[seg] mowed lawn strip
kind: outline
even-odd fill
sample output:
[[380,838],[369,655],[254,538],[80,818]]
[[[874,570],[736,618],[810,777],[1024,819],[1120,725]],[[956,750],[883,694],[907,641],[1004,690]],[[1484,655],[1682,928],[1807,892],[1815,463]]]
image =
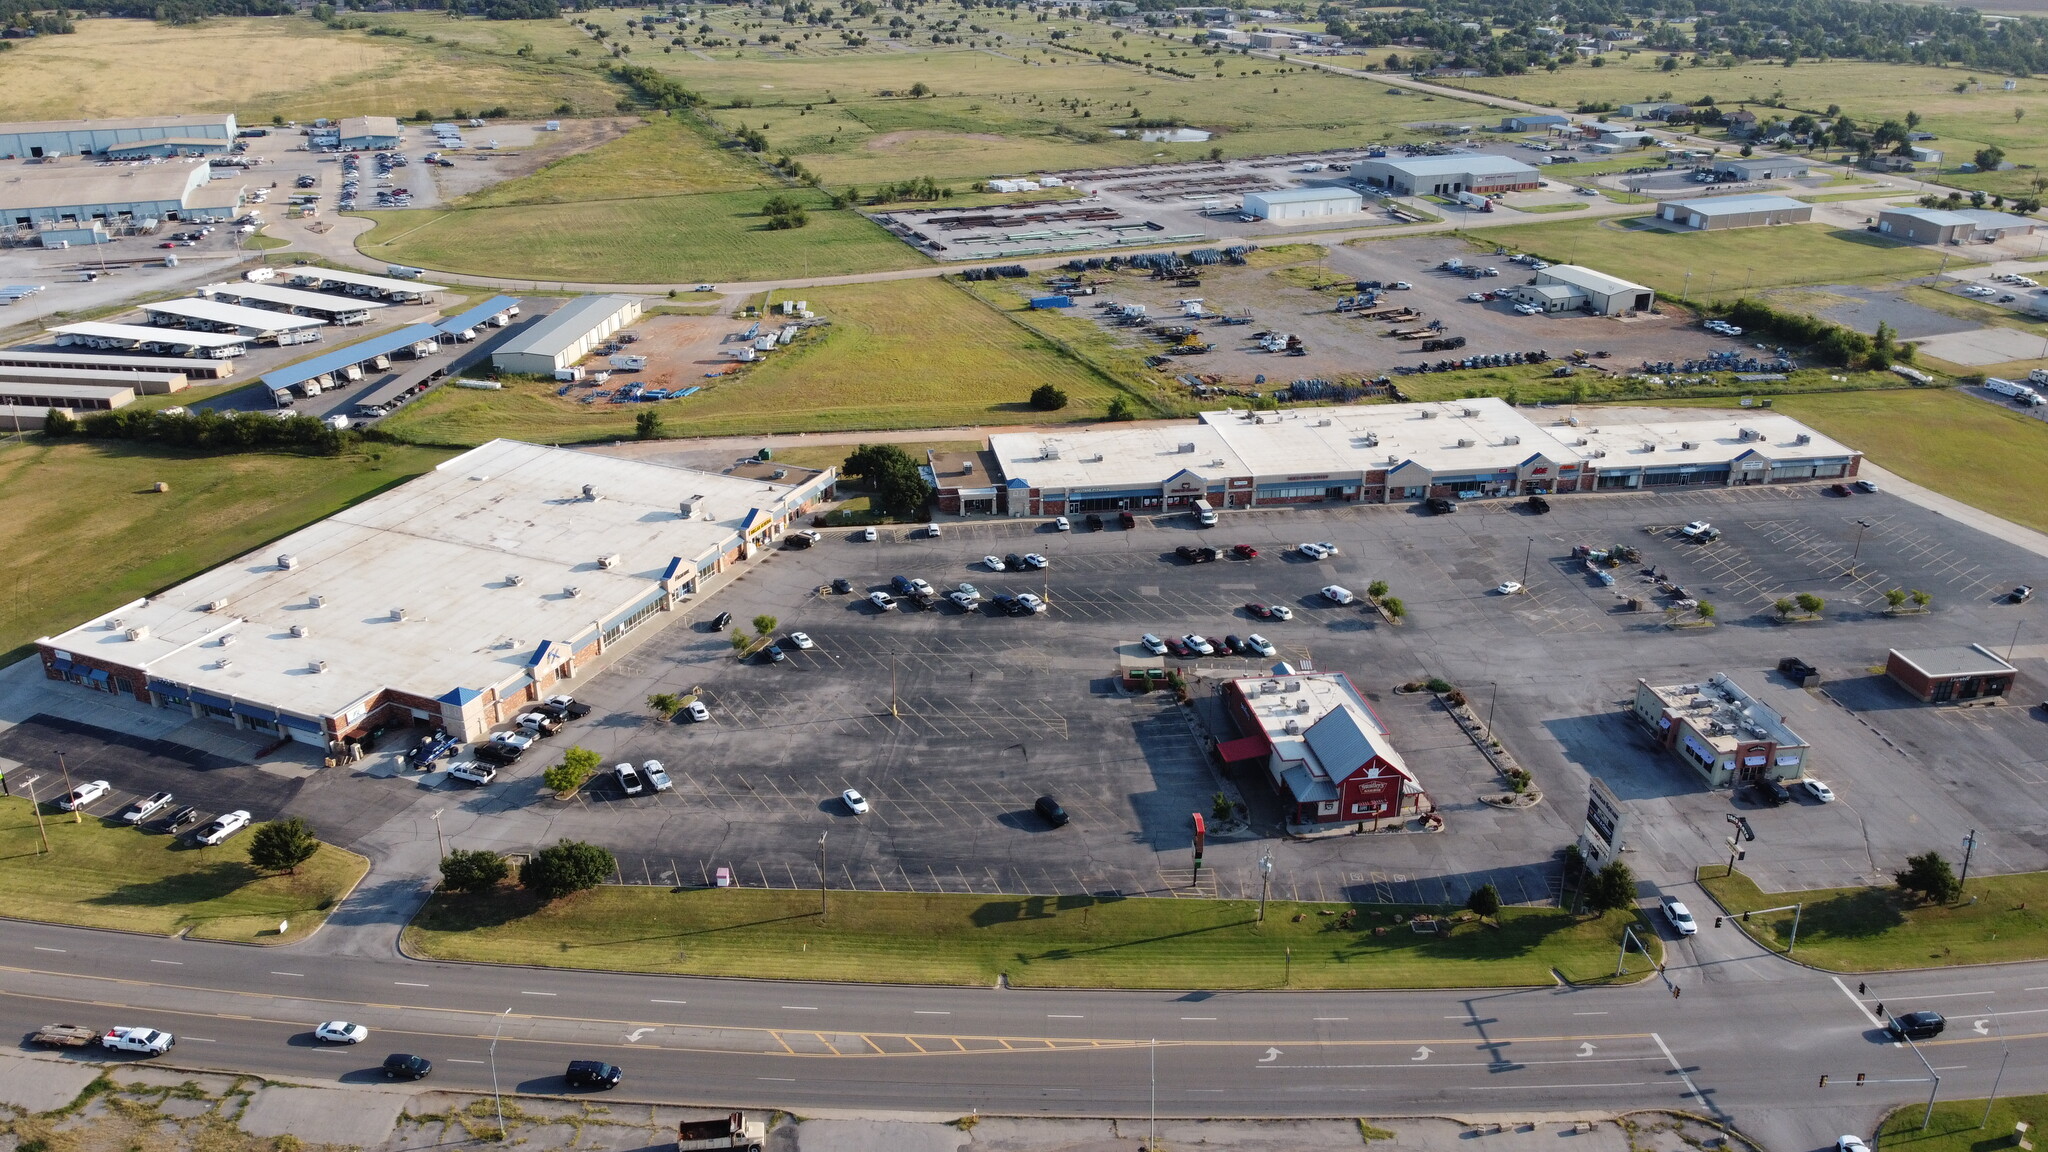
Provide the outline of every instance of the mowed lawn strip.
[[[1748,290],[1812,283],[1854,283],[1933,272],[1941,265],[1941,253],[1865,233],[1813,225],[1676,233],[1633,225],[1632,218],[1589,220],[1484,229],[1483,240],[1472,239],[1475,249],[1491,252],[1496,244],[1535,253],[1552,262],[1573,262],[1674,295],[1686,292],[1692,299],[1729,298]],[[1361,247],[1373,241],[1353,241]]]
[[[214,847],[192,847],[186,839],[121,825],[112,818],[86,814],[81,824],[50,806],[48,786],[41,794],[51,852],[40,854],[36,813],[25,797],[0,797],[0,916],[164,935],[188,929],[195,938],[284,944],[308,936],[368,870],[368,859],[326,844],[292,876],[260,872],[249,864],[246,851],[255,826]],[[282,920],[290,920],[289,931],[280,937],[275,930]],[[45,772],[44,785],[51,786],[56,778]]]
[[[50,443],[37,440],[0,449],[0,502],[11,530],[9,547],[0,551],[0,665],[25,655],[31,642],[195,574],[437,465],[447,452],[391,445],[340,458],[258,453],[212,455],[112,441]],[[164,494],[153,490],[159,480],[170,487]]]
[[[676,284],[850,274],[925,266],[928,260],[856,211],[831,209],[825,195],[806,189],[766,190],[659,196],[568,204],[529,204],[449,210],[419,209],[375,213],[377,226],[358,241],[359,250],[373,258],[451,272],[569,283]],[[772,196],[786,196],[807,208],[808,224],[801,228],[771,231],[762,207]]]
[[2048,1122],[2048,1095],[1998,1096],[1987,1112],[1985,1099],[1938,1101],[1929,1117],[1924,1102],[1900,1107],[1881,1122],[1874,1145],[1890,1152],[1984,1152],[1994,1149],[2018,1149],[2016,1123],[2027,1123],[2035,1140]]
[[[386,432],[426,444],[477,444],[498,436],[560,443],[630,436],[641,411],[659,413],[666,436],[688,436],[1001,424],[1099,418],[1117,388],[1109,379],[982,301],[935,277],[897,281],[805,289],[800,293],[815,314],[830,321],[759,363],[718,379],[693,380],[705,390],[687,399],[646,404],[584,404],[558,395],[553,383],[514,382],[500,391],[441,389],[408,406],[382,423]],[[1040,384],[1052,384],[1069,394],[1069,407],[1052,413],[1033,409],[1027,397]]]
[[[2026,486],[2013,484],[2012,476],[2048,474],[2048,424],[1950,389],[1912,389],[1777,396],[1774,409],[1864,452],[1870,461],[1927,488],[2035,530],[2048,531],[2048,509]],[[1663,401],[1670,405],[1734,406],[1731,400]]]
[[[1925,904],[1891,887],[1855,887],[1764,893],[1740,870],[1730,877],[1721,865],[1700,868],[1699,882],[1734,918],[1732,923],[1767,946],[1783,952],[1789,940],[1794,916],[1788,906],[1802,904],[1795,958],[1824,969],[1859,972],[2034,960],[2048,955],[2048,873],[1970,877],[1963,901],[1954,905]],[[1789,909],[1742,919],[1742,912],[1782,906]]]
[[[1444,937],[1394,922],[1419,910],[1386,904],[1361,907],[1354,925],[1339,926],[1344,906],[1271,901],[1263,927],[1256,924],[1257,902],[1239,901],[832,892],[829,915],[821,921],[817,891],[714,888],[681,892],[635,886],[606,886],[542,907],[509,886],[481,896],[438,895],[404,933],[409,951],[441,959],[667,973],[874,982],[990,985],[1005,974],[1013,985],[1046,987],[1233,988],[1457,987],[1551,985],[1553,967],[1575,981],[1609,981],[1626,912],[1589,920],[1555,909],[1508,909],[1499,928],[1469,920]],[[1631,972],[1647,971],[1648,961],[1631,953]]]

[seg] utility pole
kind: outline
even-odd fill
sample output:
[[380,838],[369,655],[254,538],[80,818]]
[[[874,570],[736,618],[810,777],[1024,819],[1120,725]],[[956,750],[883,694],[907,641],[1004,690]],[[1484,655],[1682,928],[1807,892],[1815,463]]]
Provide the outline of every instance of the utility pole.
[[1973,828],[1963,841],[1965,855],[1958,883],[1959,891],[1966,884],[1976,839],[1976,832]]
[[28,790],[32,808],[36,814],[42,854],[47,854],[51,851],[40,805],[35,796],[34,785],[38,777],[31,776],[24,782]]
[[[58,758],[65,785],[67,796],[75,790],[71,782],[64,752],[60,750],[56,754]],[[73,807],[72,812],[75,824],[82,824],[82,813],[78,807]]]
[[447,851],[442,830],[441,819],[444,810],[436,810],[431,816],[436,828],[437,840],[439,847],[439,860],[446,861]]
[[1273,869],[1273,860],[1269,850],[1260,859],[1258,863],[1262,876],[1261,893],[1256,923],[1263,924],[1270,880]]
[[[891,676],[891,698],[890,707],[892,718],[900,718],[898,691],[897,662],[897,655],[892,649],[890,666]],[[822,853],[822,836],[821,838],[821,855]]]
[[821,831],[818,843],[820,880],[821,922],[828,916],[826,877],[826,844],[827,832]]
[[1533,536],[1529,536],[1525,551],[1525,563],[1521,581],[1526,591],[1526,584],[1533,555]]
[[505,1125],[502,1108],[502,1098],[495,1061],[495,1051],[504,1020],[508,1017],[513,1009],[509,1007],[499,1016],[490,1047],[490,1056],[494,1098],[496,1102],[500,1142],[506,1138]]

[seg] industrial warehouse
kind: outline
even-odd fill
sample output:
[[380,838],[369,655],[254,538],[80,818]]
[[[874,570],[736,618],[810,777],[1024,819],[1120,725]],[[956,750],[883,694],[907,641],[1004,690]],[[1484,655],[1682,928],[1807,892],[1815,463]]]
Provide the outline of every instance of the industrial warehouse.
[[499,370],[507,373],[545,376],[578,363],[598,345],[641,316],[641,301],[629,296],[607,295],[577,297],[514,336],[493,354],[493,362]]
[[1776,413],[1756,411],[1697,421],[1636,423],[1623,412],[1603,413],[1601,425],[1538,425],[1498,398],[1306,409],[1275,413],[1230,410],[1205,412],[1196,425],[1107,428],[1075,433],[1004,433],[988,438],[996,473],[968,476],[977,485],[971,494],[951,477],[933,477],[944,512],[986,507],[995,514],[1054,515],[1106,511],[1157,511],[1196,507],[1241,508],[1311,503],[1370,503],[1700,486],[1745,486],[1855,476],[1861,454]]
[[1658,206],[1658,219],[1701,231],[1811,222],[1814,206],[1784,196],[1764,194],[1693,199],[1668,202]]
[[1444,156],[1408,158],[1371,158],[1354,163],[1349,170],[1351,179],[1385,189],[1396,195],[1425,195],[1454,196],[1462,191],[1485,195],[1502,192],[1534,190],[1540,186],[1540,178],[1535,168],[1510,158],[1485,154],[1461,154]]
[[38,233],[45,247],[102,243],[125,231],[150,226],[163,221],[218,217],[224,220],[240,210],[241,186],[233,183],[210,183],[212,167],[203,160],[93,166],[29,163],[0,166],[0,222],[17,231]]
[[830,469],[786,485],[499,439],[447,461],[429,473],[164,592],[123,606],[37,645],[47,678],[250,730],[318,745],[415,723],[474,740],[548,692],[633,630],[686,602],[776,537],[834,486]]
[[1246,216],[1278,223],[1356,214],[1362,210],[1363,198],[1359,193],[1343,187],[1303,187],[1270,192],[1246,193],[1243,200],[1243,211]]
[[42,159],[63,156],[97,156],[128,159],[227,152],[231,149],[239,128],[233,114],[201,114],[119,119],[0,123],[0,159]]

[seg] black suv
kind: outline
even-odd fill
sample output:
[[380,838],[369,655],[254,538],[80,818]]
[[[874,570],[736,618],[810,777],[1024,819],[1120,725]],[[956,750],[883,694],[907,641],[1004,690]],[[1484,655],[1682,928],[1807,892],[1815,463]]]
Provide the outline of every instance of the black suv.
[[1038,798],[1033,806],[1036,813],[1054,827],[1064,826],[1069,822],[1070,816],[1056,798],[1049,794]]
[[418,1080],[427,1076],[432,1071],[432,1063],[427,1058],[409,1054],[391,1054],[383,1061],[382,1070],[386,1078]]
[[477,744],[474,754],[477,759],[501,765],[509,765],[515,763],[523,753],[523,749],[516,746],[493,740]]
[[1444,497],[1429,497],[1426,502],[1426,506],[1431,513],[1438,514],[1448,514],[1455,513],[1458,508],[1457,503]]
[[1945,1028],[1945,1017],[1939,1013],[1931,1011],[1918,1011],[1891,1017],[1887,1024],[1887,1031],[1893,1036],[1904,1039],[1927,1039],[1939,1035]]
[[1085,520],[1085,525],[1090,532],[1101,531],[1104,525],[1100,515],[1090,513]]
[[1755,788],[1760,799],[1771,806],[1777,806],[1790,801],[1792,797],[1790,792],[1782,782],[1770,777],[1763,777],[1755,782]]
[[1527,501],[1527,506],[1533,514],[1547,514],[1550,510],[1549,502],[1542,495],[1531,495]]
[[614,1087],[622,1081],[623,1073],[619,1067],[599,1061],[577,1060],[569,1062],[564,1079],[572,1087],[607,1089]]
[[731,625],[733,618],[731,612],[721,612],[711,620],[711,627],[713,631],[722,631]]

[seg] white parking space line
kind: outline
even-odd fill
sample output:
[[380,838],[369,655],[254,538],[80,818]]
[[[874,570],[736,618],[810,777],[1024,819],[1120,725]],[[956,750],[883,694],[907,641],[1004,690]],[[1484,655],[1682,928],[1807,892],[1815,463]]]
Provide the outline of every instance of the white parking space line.
[[933,1010],[914,1010],[912,1014],[945,1016],[953,1014],[949,1011]]
[[46,952],[59,953],[67,953],[66,949],[39,946],[35,946],[34,950]]
[[156,964],[178,966],[182,966],[184,962],[171,960],[151,959],[150,962]]
[[795,1006],[785,1005],[780,1007],[784,1010],[807,1011],[816,1011],[820,1009],[813,1006]]
[[535,996],[552,997],[558,995],[552,992],[532,991],[523,991],[519,994],[530,996]]
[[686,1004],[689,1002],[682,1000],[656,999],[651,999],[650,1003],[658,1003],[676,1005],[681,1005]]
[[444,1062],[451,1063],[461,1063],[466,1064],[481,1065],[486,1062],[482,1060],[447,1058]]
[[423,988],[431,987],[429,984],[421,983],[398,981],[393,981],[394,985]]
[[295,977],[303,977],[302,973],[272,970],[269,974],[282,976]]
[[211,1043],[217,1042],[215,1039],[199,1037],[196,1036],[186,1035],[179,1038],[187,1041]]

